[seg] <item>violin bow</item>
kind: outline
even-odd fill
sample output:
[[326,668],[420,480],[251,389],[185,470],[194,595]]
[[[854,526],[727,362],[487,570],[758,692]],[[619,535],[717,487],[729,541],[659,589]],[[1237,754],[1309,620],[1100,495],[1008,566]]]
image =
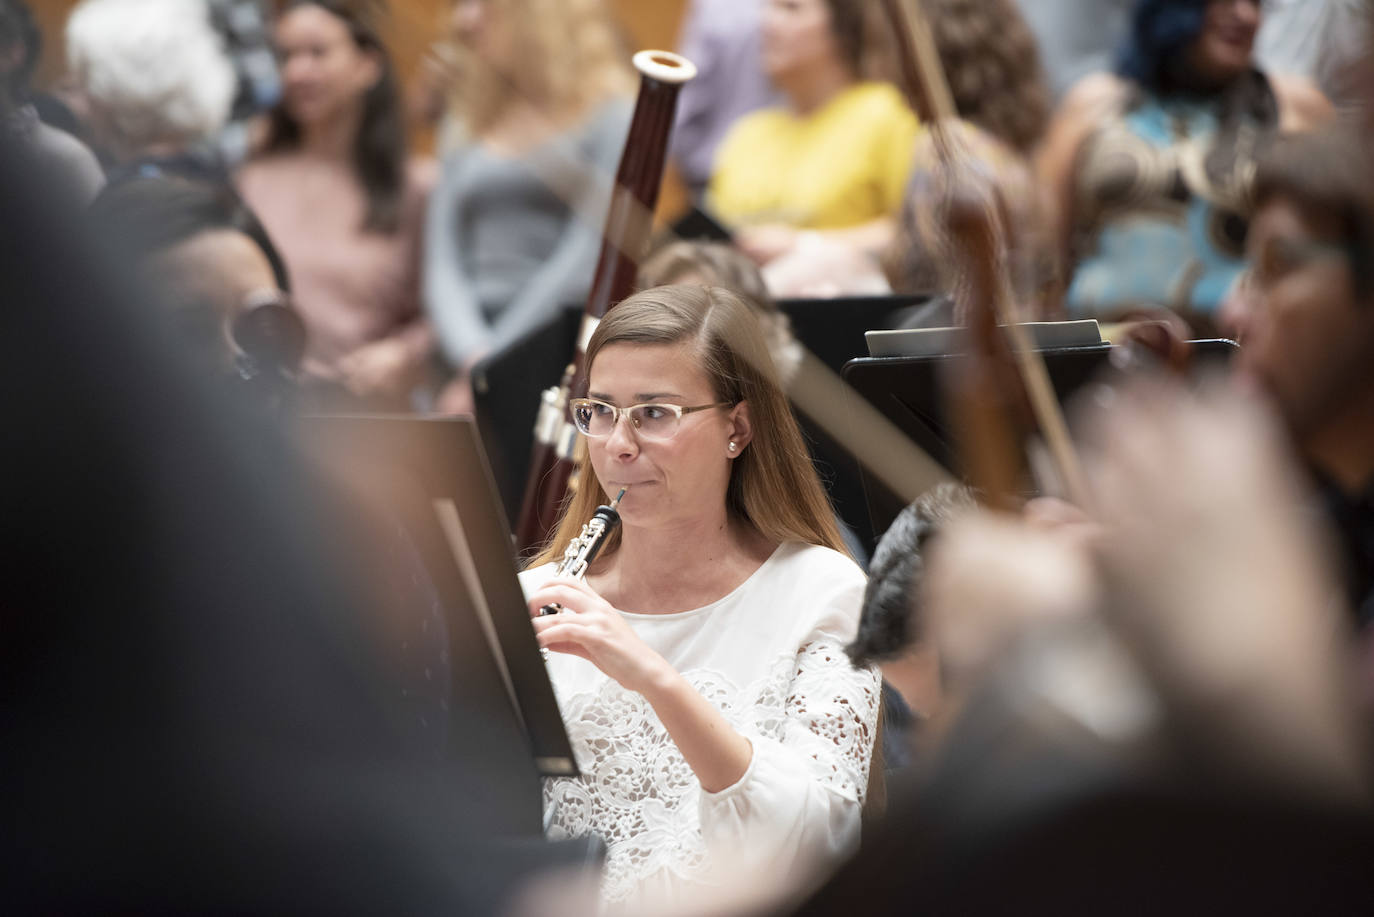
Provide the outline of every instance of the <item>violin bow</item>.
[[[976,240],[980,235],[987,251],[982,252],[983,268],[992,273],[982,285],[976,281],[983,271],[973,270],[972,294],[990,299],[996,324],[1002,329],[1032,413],[1049,450],[1050,456],[1067,498],[1087,511],[1089,495],[1081,465],[1042,356],[1036,349],[1025,326],[1019,323],[1005,266],[1005,236],[996,187],[989,187],[990,195],[983,208],[981,227],[969,222],[970,213],[964,212],[960,234]],[[896,38],[897,60],[904,86],[918,114],[930,129],[938,163],[950,179],[966,179],[973,174],[965,144],[948,126],[959,119],[949,84],[941,66],[934,37],[917,0],[882,0],[882,7]]]

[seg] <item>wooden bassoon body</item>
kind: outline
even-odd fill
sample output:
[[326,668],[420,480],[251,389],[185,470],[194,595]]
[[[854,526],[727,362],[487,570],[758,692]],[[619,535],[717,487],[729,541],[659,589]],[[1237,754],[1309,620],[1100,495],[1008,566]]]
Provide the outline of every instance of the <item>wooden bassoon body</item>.
[[523,555],[541,546],[555,527],[573,474],[576,432],[568,412],[568,398],[586,387],[585,349],[598,324],[608,310],[635,291],[637,269],[651,234],[652,216],[657,205],[679,90],[697,74],[695,66],[679,55],[661,51],[641,51],[632,59],[641,79],[638,96],[616,177],[596,270],[578,335],[575,353],[558,387],[544,391],[536,424],[532,459],[515,533],[516,551]]

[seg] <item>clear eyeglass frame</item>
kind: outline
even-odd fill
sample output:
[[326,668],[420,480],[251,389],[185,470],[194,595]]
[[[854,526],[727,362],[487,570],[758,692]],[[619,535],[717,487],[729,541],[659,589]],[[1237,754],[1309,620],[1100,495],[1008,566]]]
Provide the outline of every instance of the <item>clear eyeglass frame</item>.
[[[630,421],[637,435],[645,440],[660,441],[671,439],[680,429],[682,417],[692,413],[732,406],[728,401],[696,406],[684,406],[662,403],[643,403],[620,407],[598,399],[586,398],[577,398],[570,401],[569,406],[574,425],[579,432],[590,439],[600,439],[608,437],[622,418]],[[601,407],[610,411],[610,423],[605,432],[592,433],[589,426],[591,415],[587,412],[594,407]],[[660,430],[654,421],[667,421],[667,430]],[[653,411],[663,412],[659,417],[650,416]]]

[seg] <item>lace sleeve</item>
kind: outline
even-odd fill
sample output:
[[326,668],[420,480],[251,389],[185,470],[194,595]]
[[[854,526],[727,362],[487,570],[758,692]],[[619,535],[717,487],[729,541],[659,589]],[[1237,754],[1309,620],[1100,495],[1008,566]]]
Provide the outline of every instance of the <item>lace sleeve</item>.
[[875,738],[881,680],[875,668],[854,669],[838,641],[820,640],[805,643],[763,693],[740,727],[753,743],[754,755],[746,774],[734,785],[716,794],[700,794],[700,820],[708,848],[736,851],[757,867],[792,869],[838,859],[850,852],[857,841],[860,815]]

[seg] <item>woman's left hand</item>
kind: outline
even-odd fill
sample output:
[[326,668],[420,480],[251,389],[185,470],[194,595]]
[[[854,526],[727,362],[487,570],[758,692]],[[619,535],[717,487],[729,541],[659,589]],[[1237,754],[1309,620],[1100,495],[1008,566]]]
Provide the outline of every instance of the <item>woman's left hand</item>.
[[795,249],[800,233],[795,227],[777,223],[743,227],[735,233],[735,241],[740,250],[759,265],[763,266]]
[[344,383],[353,394],[362,397],[374,395],[401,395],[414,383],[415,366],[409,350],[404,342],[395,338],[387,338],[366,344],[338,360],[336,367]]
[[[540,646],[555,652],[567,653],[587,659],[626,689],[646,694],[662,680],[662,676],[669,668],[668,663],[641,640],[617,610],[584,582],[559,577],[547,583],[530,597],[529,609]],[[556,615],[540,616],[540,608],[557,603],[564,609]]]

